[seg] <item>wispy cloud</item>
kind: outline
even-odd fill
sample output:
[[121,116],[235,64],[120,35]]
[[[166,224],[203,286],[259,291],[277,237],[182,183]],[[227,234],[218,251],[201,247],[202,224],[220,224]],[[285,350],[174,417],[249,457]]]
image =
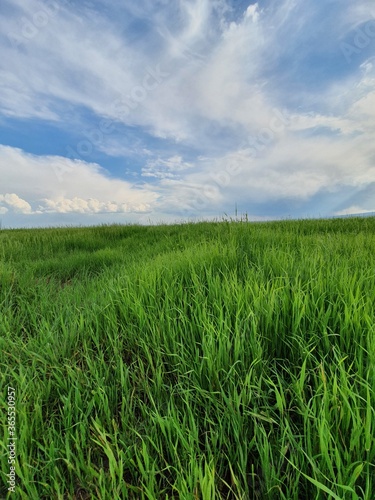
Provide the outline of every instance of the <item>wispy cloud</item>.
[[142,177],[153,177],[161,179],[170,178],[174,178],[182,172],[186,171],[192,167],[192,164],[183,161],[181,156],[176,155],[165,160],[159,158],[155,160],[151,160],[147,161],[146,166],[142,170]]

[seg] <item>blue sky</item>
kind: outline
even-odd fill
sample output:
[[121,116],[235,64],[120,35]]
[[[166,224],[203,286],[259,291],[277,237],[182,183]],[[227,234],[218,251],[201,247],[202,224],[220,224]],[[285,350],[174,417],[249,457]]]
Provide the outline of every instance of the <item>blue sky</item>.
[[260,0],[256,3],[243,0],[80,0],[2,0],[0,15],[0,218],[2,227],[28,227],[77,224],[170,222],[233,215],[235,205],[252,220],[327,216],[375,211],[375,7],[372,0]]

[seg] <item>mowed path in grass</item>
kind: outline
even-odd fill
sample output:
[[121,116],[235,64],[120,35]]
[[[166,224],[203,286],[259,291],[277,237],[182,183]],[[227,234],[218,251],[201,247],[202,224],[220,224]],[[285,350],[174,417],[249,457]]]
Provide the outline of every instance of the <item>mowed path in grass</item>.
[[[250,500],[375,499],[375,311],[375,218],[346,219],[271,222],[267,223],[224,222],[161,226],[114,226],[0,231],[0,278],[1,422],[7,430],[7,386],[15,388],[16,412],[16,492],[12,499],[235,499]],[[6,431],[2,442],[0,496],[6,497],[9,468]]]

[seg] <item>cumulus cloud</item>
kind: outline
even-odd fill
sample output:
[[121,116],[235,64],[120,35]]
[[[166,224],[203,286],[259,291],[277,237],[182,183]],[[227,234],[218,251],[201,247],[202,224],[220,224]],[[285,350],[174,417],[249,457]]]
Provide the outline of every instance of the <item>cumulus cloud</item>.
[[105,202],[90,198],[89,199],[75,198],[71,199],[59,197],[59,198],[53,200],[49,199],[45,199],[39,207],[39,212],[52,213],[78,213],[87,214],[110,213],[125,213],[132,212],[141,213],[150,211],[150,205],[140,203],[137,205],[131,205],[126,203]]
[[0,176],[4,185],[15,194],[8,194],[0,195],[0,204],[18,213],[28,214],[35,213],[67,213],[71,212],[84,213],[137,213],[150,211],[157,198],[157,194],[150,189],[143,186],[136,187],[122,180],[110,177],[106,171],[97,164],[89,163],[57,156],[42,156],[32,155],[19,149],[0,145]]
[[4,195],[0,195],[0,204],[5,204],[7,207],[3,207],[3,213],[6,213],[7,209],[8,208],[12,209],[15,213],[26,214],[32,214],[32,209],[29,203],[21,198],[15,193],[8,193]]

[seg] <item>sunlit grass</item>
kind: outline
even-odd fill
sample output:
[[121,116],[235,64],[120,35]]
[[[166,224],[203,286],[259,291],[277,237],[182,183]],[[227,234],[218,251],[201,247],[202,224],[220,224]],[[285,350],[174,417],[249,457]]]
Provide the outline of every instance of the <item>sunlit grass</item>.
[[[321,221],[288,221],[258,224],[241,222],[204,223],[170,226],[106,226],[90,228],[0,231],[0,335],[3,408],[8,384],[16,388],[17,410],[17,498],[182,499],[366,499],[375,499],[375,318],[375,218]],[[9,471],[4,434],[1,461],[3,487],[0,493],[6,495],[5,476]],[[6,427],[6,411],[1,419]]]

